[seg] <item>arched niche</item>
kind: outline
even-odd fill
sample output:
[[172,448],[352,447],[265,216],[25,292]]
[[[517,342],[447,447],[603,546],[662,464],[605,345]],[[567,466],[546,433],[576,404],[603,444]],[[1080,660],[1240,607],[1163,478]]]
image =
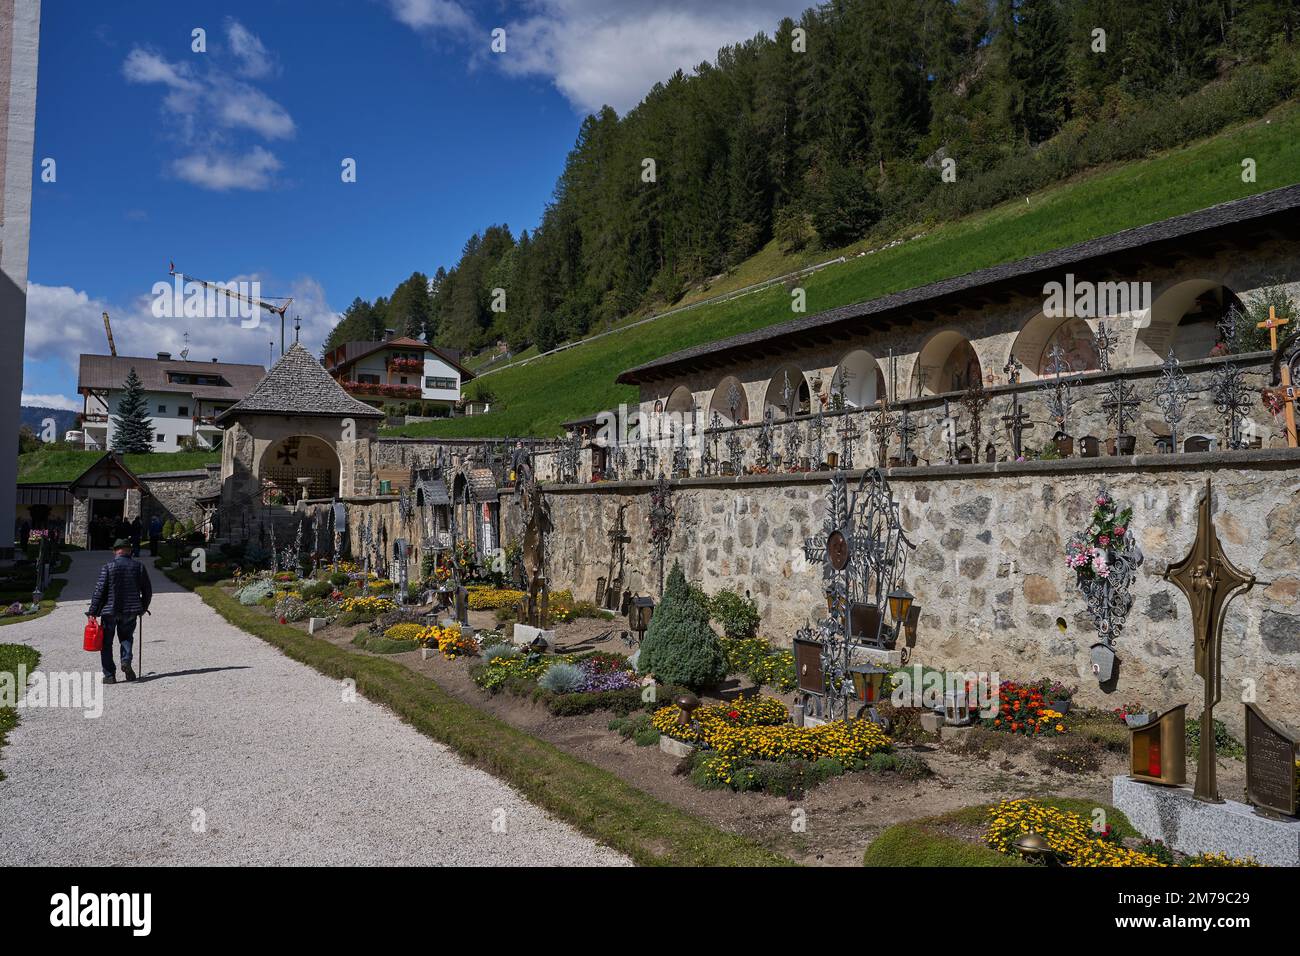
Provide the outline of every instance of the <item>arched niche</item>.
[[838,365],[832,377],[830,394],[833,403],[843,387],[844,402],[850,407],[863,408],[876,404],[882,397],[889,399],[883,372],[877,359],[868,350],[858,349],[847,353]]
[[667,400],[664,407],[664,412],[689,415],[694,407],[694,400],[692,391],[685,386],[678,386],[672,391]]
[[979,359],[972,345],[964,335],[954,330],[948,329],[935,333],[926,343],[919,354],[913,378],[913,394],[918,397],[963,390],[982,380],[983,374]]
[[258,474],[264,491],[282,493],[288,502],[293,502],[302,497],[302,487],[298,481],[299,477],[312,479],[307,489],[307,498],[331,498],[340,496],[340,461],[333,445],[317,437],[309,435],[294,435],[280,439],[267,446],[259,463]]
[[[806,414],[810,411],[811,393],[806,377],[802,371],[793,365],[786,365],[779,369],[771,379],[767,388],[764,401],[764,411],[771,410],[773,418],[779,420],[793,415]],[[791,392],[789,406],[787,410],[786,388],[787,384]]]
[[1028,382],[1051,374],[1053,348],[1059,347],[1062,362],[1073,372],[1097,370],[1100,364],[1091,326],[1082,319],[1074,317],[1052,317],[1039,313],[1029,321],[1017,336],[1012,346],[1011,354],[1022,366],[1021,381]]
[[1143,318],[1134,343],[1133,365],[1157,364],[1164,361],[1171,347],[1179,360],[1184,361],[1207,357],[1219,339],[1217,323],[1233,307],[1244,312],[1244,307],[1234,292],[1216,279],[1187,279],[1171,286],[1156,297],[1151,306],[1149,318]]
[[[709,420],[712,421],[714,413],[718,414],[724,425],[732,425],[747,422],[750,418],[748,402],[744,386],[734,375],[728,375],[722,379],[714,389],[711,398],[709,409]],[[734,415],[732,406],[733,396],[735,400]]]

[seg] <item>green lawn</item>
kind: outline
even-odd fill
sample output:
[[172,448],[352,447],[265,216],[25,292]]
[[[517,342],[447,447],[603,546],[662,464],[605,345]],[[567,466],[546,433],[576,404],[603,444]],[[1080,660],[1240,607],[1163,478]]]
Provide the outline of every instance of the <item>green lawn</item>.
[[[105,452],[62,448],[42,448],[36,451],[19,455],[17,482],[65,482],[75,479],[100,458]],[[162,472],[194,470],[220,462],[220,451],[181,451],[169,453],[158,452],[143,454],[129,454],[122,457],[126,467],[137,475]]]
[[[1100,170],[995,209],[931,228],[923,237],[897,247],[822,270],[804,280],[808,314],[866,300],[1276,188],[1300,182],[1300,106],[1289,104],[1263,119],[1242,124],[1204,141],[1142,161]],[[738,299],[683,312],[483,377],[481,382],[495,393],[497,403],[490,414],[407,426],[383,434],[419,436],[476,437],[512,435],[557,436],[562,422],[637,400],[636,388],[614,384],[619,372],[680,349],[792,319],[789,294],[778,286]],[[1257,160],[1258,182],[1242,183],[1240,160],[1248,156]]]
[[[10,678],[16,682],[19,665],[25,665],[28,676],[39,665],[40,655],[36,650],[26,645],[14,644],[0,644],[0,671],[14,676]],[[15,708],[7,707],[0,707],[0,751],[7,741],[7,734],[18,724],[18,715]],[[0,781],[6,777],[0,768]]]

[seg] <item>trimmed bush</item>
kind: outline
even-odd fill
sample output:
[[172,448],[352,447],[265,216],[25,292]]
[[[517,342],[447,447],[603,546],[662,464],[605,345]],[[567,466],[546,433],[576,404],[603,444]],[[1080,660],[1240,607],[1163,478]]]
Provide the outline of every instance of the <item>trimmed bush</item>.
[[722,589],[710,599],[709,609],[712,620],[721,627],[725,636],[732,639],[740,639],[753,638],[756,634],[761,620],[756,604],[752,599],[745,597],[730,589]]
[[709,625],[708,604],[690,590],[679,562],[675,562],[669,576],[662,602],[655,610],[639,652],[638,667],[642,673],[653,673],[660,682],[679,684],[698,690],[715,686],[725,678],[727,671],[727,659],[719,638]]

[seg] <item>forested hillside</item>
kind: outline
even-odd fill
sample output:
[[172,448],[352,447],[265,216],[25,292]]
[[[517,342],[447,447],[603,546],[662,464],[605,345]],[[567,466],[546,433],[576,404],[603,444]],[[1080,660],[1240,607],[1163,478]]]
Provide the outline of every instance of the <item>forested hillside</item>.
[[649,306],[673,302],[694,283],[730,269],[773,240],[785,251],[838,247],[917,223],[949,220],[1060,181],[1084,169],[1177,146],[1264,111],[1295,94],[1298,84],[1295,38],[1300,6],[1288,0],[834,0],[764,34],[720,51],[716,60],[658,83],[638,106],[621,119],[609,108],[586,118],[538,227],[515,236],[507,225],[491,225],[467,239],[460,262],[429,275],[420,270],[375,303],[356,298],[326,344],[367,337],[386,327],[471,351],[498,340],[547,349]]

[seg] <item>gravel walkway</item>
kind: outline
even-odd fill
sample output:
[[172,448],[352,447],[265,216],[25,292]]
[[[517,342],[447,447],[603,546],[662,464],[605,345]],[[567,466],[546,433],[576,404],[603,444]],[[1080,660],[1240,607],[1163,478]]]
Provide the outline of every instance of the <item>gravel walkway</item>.
[[[157,593],[144,627],[147,644],[141,681],[105,686],[103,715],[88,720],[79,709],[25,709],[0,758],[8,779],[0,782],[0,866],[31,864],[314,865],[627,865],[627,859],[550,817],[506,785],[361,697],[344,703],[340,685],[229,624],[199,599],[150,569]],[[108,553],[76,553],[57,609],[45,618],[0,628],[0,643],[28,643],[41,651],[40,671],[99,672],[98,656],[81,650],[84,615],[95,576]]]

